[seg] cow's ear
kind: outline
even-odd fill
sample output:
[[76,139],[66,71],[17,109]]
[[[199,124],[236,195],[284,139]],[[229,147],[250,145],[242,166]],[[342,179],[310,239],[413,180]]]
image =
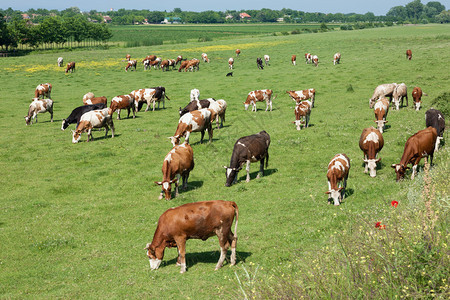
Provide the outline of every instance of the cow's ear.
[[389,122],[387,121],[384,122],[385,124]]
[[381,160],[381,158],[378,158],[376,161],[376,163],[380,162]]
[[395,169],[396,168],[396,164],[392,164],[391,167]]
[[176,177],[175,179],[172,180],[168,183],[176,183],[177,181]]
[[162,185],[162,182],[159,182],[155,181],[154,183],[158,185]]
[[149,250],[149,249],[151,245],[151,243],[147,243],[146,248],[145,246],[144,250]]
[[330,193],[332,192],[329,191],[325,192],[325,194],[332,194]]
[[227,166],[223,166],[223,168],[228,169],[228,167]]
[[338,188],[337,192],[338,191],[339,192],[343,190],[345,188],[342,187]]
[[406,166],[405,169],[406,170],[410,169],[410,167]]

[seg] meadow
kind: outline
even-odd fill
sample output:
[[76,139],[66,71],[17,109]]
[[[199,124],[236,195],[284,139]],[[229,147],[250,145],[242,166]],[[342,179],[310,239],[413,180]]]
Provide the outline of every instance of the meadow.
[[[237,37],[211,42],[42,54],[0,59],[0,97],[3,108],[0,112],[0,170],[0,298],[136,298],[181,299],[244,298],[243,292],[251,294],[256,279],[297,277],[315,268],[314,254],[324,260],[334,252],[339,253],[338,238],[357,235],[363,241],[378,221],[387,222],[392,211],[391,200],[398,200],[398,212],[413,210],[419,202],[416,190],[422,188],[408,179],[398,183],[390,164],[399,163],[407,138],[425,127],[424,112],[431,107],[431,100],[448,91],[450,51],[449,25],[422,25],[282,36]],[[188,241],[186,247],[187,272],[181,275],[176,265],[177,249],[167,249],[161,267],[155,271],[150,270],[144,247],[152,239],[159,216],[167,209],[187,203],[214,199],[234,201],[239,205],[237,265],[213,271],[220,254],[217,238]],[[170,201],[158,200],[160,188],[153,183],[162,179],[162,161],[172,146],[167,137],[174,135],[178,120],[178,109],[189,103],[189,91],[198,87],[202,98],[226,99],[228,105],[224,129],[215,130],[212,144],[200,144],[200,133],[191,134],[190,141],[194,151],[195,167],[189,178],[189,189]],[[164,109],[138,113],[136,119],[114,120],[117,135],[103,139],[104,131],[93,133],[95,141],[73,144],[70,130],[60,131],[61,120],[82,103],[82,96],[89,91],[108,98],[128,93],[133,89],[163,85],[169,98]],[[362,154],[357,142],[364,127],[375,126],[373,110],[368,108],[368,101],[377,84],[406,82],[409,96],[414,86],[420,86],[427,95],[420,112],[413,111],[411,96],[407,107],[389,112],[381,163],[375,179],[363,173]],[[269,166],[263,178],[255,179],[259,165],[251,164],[251,182],[245,183],[245,171],[240,171],[238,184],[225,188],[225,167],[229,162],[234,144],[237,138],[265,130],[271,135]],[[144,71],[141,64],[136,72],[124,72],[126,53],[139,60],[150,54],[172,59],[179,55],[198,58],[205,51],[212,62],[200,64],[199,72]],[[346,199],[339,208],[327,204],[326,166],[336,153],[345,153],[352,159]],[[26,127],[24,119],[36,85],[45,82],[53,83],[55,122],[51,124],[49,114],[40,114],[38,123]],[[315,88],[317,92],[309,128],[297,132],[294,125],[294,104],[285,91]],[[243,103],[250,90],[274,89],[273,112],[264,112],[265,104],[257,103],[258,112],[245,111]],[[446,146],[434,156],[435,167],[448,179],[448,151]],[[68,75],[55,64],[58,56],[77,63],[77,71]],[[235,61],[234,77],[224,77],[229,71],[227,62],[237,47],[243,52]],[[255,60],[265,54],[271,55],[270,66],[258,71]],[[319,56],[319,67],[304,63],[303,56],[306,51]],[[332,58],[335,51],[342,54],[341,64],[333,66]],[[413,59],[409,62],[405,57],[405,49],[412,49]],[[292,53],[298,56],[296,67],[289,64]],[[321,297],[332,298],[337,295],[324,290]],[[448,227],[443,226],[441,235],[448,238]],[[372,296],[355,292],[354,297],[367,298]],[[447,218],[446,210],[440,207],[440,216]],[[397,294],[380,294],[380,298],[393,297]],[[448,183],[442,193],[448,197]],[[357,225],[362,233],[352,230]]]

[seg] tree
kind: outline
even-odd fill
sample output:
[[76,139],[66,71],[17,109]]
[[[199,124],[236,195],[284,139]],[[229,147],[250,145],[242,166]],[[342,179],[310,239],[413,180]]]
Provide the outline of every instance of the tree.
[[445,10],[440,13],[440,14],[435,17],[436,21],[440,23],[450,23],[450,10],[445,11]]
[[182,12],[181,8],[174,8],[173,12],[175,13],[173,14],[181,14]]
[[40,30],[43,38],[43,42],[46,43],[51,43],[62,44],[66,42],[67,40],[65,31],[61,20],[60,17],[47,17],[40,25]]
[[408,16],[411,20],[417,20],[419,19],[424,8],[424,6],[421,2],[421,0],[415,0],[409,3],[405,6]]

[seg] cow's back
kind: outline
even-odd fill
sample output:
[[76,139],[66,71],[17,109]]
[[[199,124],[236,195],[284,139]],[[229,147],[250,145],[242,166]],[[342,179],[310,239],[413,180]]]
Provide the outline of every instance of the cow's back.
[[445,119],[441,111],[434,109],[429,109],[426,113],[426,127],[430,127],[431,126],[435,128],[438,136],[442,137],[445,129]]
[[436,129],[430,126],[423,130],[419,131],[409,138],[405,144],[404,152],[401,160],[401,164],[406,165],[411,158],[415,156],[421,156],[425,154],[429,155],[434,153],[435,146],[437,135]]

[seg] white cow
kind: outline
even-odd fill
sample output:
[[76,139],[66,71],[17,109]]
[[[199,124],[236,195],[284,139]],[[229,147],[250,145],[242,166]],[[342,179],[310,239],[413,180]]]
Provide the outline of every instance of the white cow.
[[265,65],[268,66],[269,64],[270,59],[269,55],[264,55]]
[[198,89],[192,89],[190,93],[190,101],[199,100],[200,92]]
[[63,67],[63,57],[59,57],[57,60],[58,67]]

